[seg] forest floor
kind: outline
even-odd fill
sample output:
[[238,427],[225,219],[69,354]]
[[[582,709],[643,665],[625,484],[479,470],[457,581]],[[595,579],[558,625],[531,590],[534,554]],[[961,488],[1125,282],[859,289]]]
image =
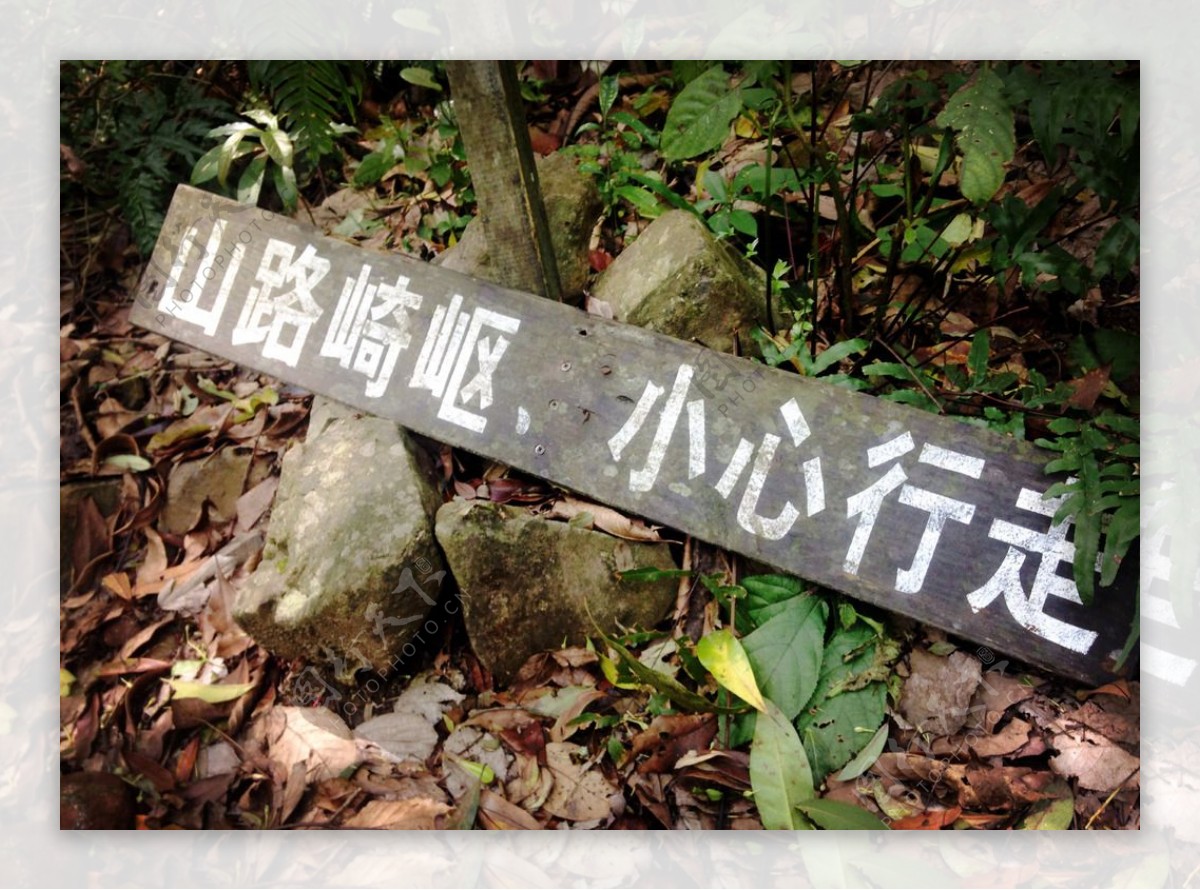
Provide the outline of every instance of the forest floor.
[[[64,273],[60,339],[61,451],[65,536],[60,616],[61,730],[64,826],[145,828],[760,828],[751,788],[749,746],[723,747],[727,732],[715,714],[663,710],[648,689],[614,683],[599,652],[589,647],[536,654],[512,683],[500,689],[472,654],[462,627],[449,622],[403,677],[361,676],[356,688],[329,689],[363,704],[350,726],[298,693],[306,665],[274,658],[230,620],[231,599],[252,570],[273,503],[282,454],[306,433],[311,394],[134,327],[129,321],[130,297],[141,270],[135,251],[115,236],[83,238],[88,220],[63,217]],[[861,807],[895,829],[986,828],[1126,829],[1139,827],[1139,688],[1135,679],[1087,689],[1011,661],[982,663],[970,643],[872,611],[897,644],[884,725],[868,757],[818,780],[820,797]],[[296,214],[373,249],[404,249],[427,258],[445,247],[445,226],[460,210],[454,188],[426,177],[402,195],[395,175],[380,180],[368,211],[349,188]],[[533,505],[554,496],[548,485],[426,441],[446,500],[460,493]],[[596,108],[582,85],[564,91],[532,123],[535,148],[547,153]],[[738,558],[689,541],[689,564],[732,584],[742,577]],[[1020,314],[986,303],[945,316],[938,337]],[[592,268],[603,269],[639,227],[634,223],[597,231]],[[1079,404],[1101,398],[1108,371],[1074,380]],[[1044,188],[1034,164],[1007,186],[1014,194]],[[712,608],[705,585],[683,582],[697,613]],[[1080,202],[1060,225],[1069,233],[1098,208]],[[1057,334],[1028,337],[1017,342],[1042,358]],[[207,569],[207,579],[183,609],[177,591]],[[943,363],[966,364],[968,344],[960,338]],[[993,363],[1015,368],[1026,357],[1016,345]],[[735,136],[724,157],[753,148],[755,136]],[[648,82],[632,78],[630,100]],[[231,554],[213,574],[213,555]]]

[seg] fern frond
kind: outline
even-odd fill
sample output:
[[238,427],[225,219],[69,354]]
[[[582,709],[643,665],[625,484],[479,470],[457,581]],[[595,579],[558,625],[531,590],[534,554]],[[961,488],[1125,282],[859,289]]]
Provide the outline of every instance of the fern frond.
[[274,110],[291,124],[289,130],[312,162],[332,151],[336,134],[335,125],[342,117],[354,120],[365,80],[365,66],[360,62],[288,60],[268,60],[248,63],[248,71],[252,85],[270,96]]

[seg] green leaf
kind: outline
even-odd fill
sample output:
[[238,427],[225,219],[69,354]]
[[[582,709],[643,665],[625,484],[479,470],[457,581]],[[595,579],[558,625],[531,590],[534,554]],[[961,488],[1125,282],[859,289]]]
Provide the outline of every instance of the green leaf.
[[730,87],[730,77],[719,64],[700,74],[685,87],[674,100],[668,112],[660,144],[663,157],[670,161],[686,159],[718,148],[728,135],[730,126],[741,106],[740,90]]
[[803,737],[805,749],[815,774],[823,777],[845,765],[874,736],[870,728],[879,726],[884,719],[886,690],[882,682],[873,682],[865,688],[846,692],[827,698],[814,697],[819,703],[801,714],[797,721],[797,728]]
[[601,78],[599,92],[599,102],[602,117],[607,118],[608,114],[616,100],[618,94],[619,86],[618,78],[615,76],[606,76]]
[[1061,779],[1057,779],[1045,788],[1046,793],[1054,795],[1053,799],[1041,800],[1034,806],[1026,817],[1016,827],[1022,830],[1065,830],[1070,828],[1074,815],[1074,801],[1069,785]]
[[881,376],[894,378],[905,381],[913,380],[913,374],[907,365],[897,362],[876,361],[862,369],[862,373],[868,377],[876,377]]
[[973,386],[978,386],[986,381],[990,356],[990,334],[988,328],[982,328],[974,335],[967,362],[971,375]]
[[776,704],[789,720],[794,719],[809,701],[819,679],[823,657],[825,628],[827,621],[827,605],[814,595],[789,599],[784,609],[744,638],[743,646],[764,694]]
[[[1138,335],[1110,329],[1096,330],[1093,336],[1096,348],[1096,354],[1102,363],[1111,363],[1111,378],[1122,382],[1137,372],[1139,365],[1141,340]],[[1125,417],[1121,419],[1132,426],[1132,435],[1137,435],[1137,419]]]
[[190,178],[190,184],[198,185],[211,180],[218,176],[221,157],[224,146],[218,145],[206,152],[194,165]]
[[256,135],[261,139],[263,135],[262,131],[255,128],[249,128],[232,133],[221,147],[218,163],[218,180],[221,185],[225,186],[232,163],[254,148],[247,146],[242,146],[242,140],[249,135]]
[[753,214],[748,211],[739,209],[729,211],[729,221],[733,229],[750,238],[757,238],[758,234],[758,229],[757,220]]
[[1012,161],[1015,150],[1014,115],[1004,98],[1002,80],[989,68],[982,68],[972,81],[960,88],[947,102],[946,106],[936,119],[939,126],[952,128],[956,134],[956,144],[963,158],[960,189],[964,197],[977,204],[984,204],[992,198],[1004,180],[1006,164]]
[[932,413],[939,413],[942,407],[924,392],[915,389],[909,390],[899,390],[883,394],[882,398],[890,401],[913,406]]
[[412,84],[437,91],[442,91],[442,87],[429,69],[421,66],[411,66],[403,68],[400,72],[401,78]]
[[[644,664],[627,649],[615,640],[601,633],[601,637],[607,645],[617,652],[620,664],[633,677],[641,683],[650,687],[663,695],[676,705],[694,712],[737,713],[742,711],[742,707],[726,707],[714,704],[686,687],[673,678]],[[613,677],[607,677],[615,685],[619,685]]]
[[265,178],[265,174],[268,158],[264,155],[259,155],[251,160],[239,180],[237,188],[237,199],[240,203],[251,204],[256,204],[259,196],[262,184]]
[[1128,275],[1133,265],[1137,262],[1140,236],[1138,222],[1130,217],[1121,217],[1105,233],[1096,249],[1094,260],[1094,274],[1098,278],[1110,275],[1119,280]]
[[886,690],[883,680],[888,676],[888,661],[895,656],[895,647],[864,623],[836,631],[825,647],[820,679],[807,708],[795,720],[815,775],[822,777],[841,767],[868,744],[884,719]]
[[281,129],[269,129],[263,132],[261,141],[271,159],[282,167],[292,168],[294,152],[290,137]]
[[71,690],[76,678],[71,672],[64,668],[60,668],[60,697],[66,697],[71,694]]
[[252,125],[243,121],[239,121],[214,128],[208,131],[206,135],[211,138],[215,138],[225,136],[229,136],[236,133],[243,133],[255,129]]
[[172,687],[175,698],[185,699],[190,698],[199,699],[210,704],[217,704],[234,700],[240,697],[254,688],[256,684],[252,683],[215,685],[195,681],[175,680],[167,680],[168,684]]
[[656,194],[662,199],[679,209],[683,209],[698,215],[694,205],[673,191],[662,181],[646,174],[635,172],[629,172],[625,174],[629,180],[640,184]]
[[803,746],[793,726],[774,704],[768,701],[765,711],[757,716],[750,757],[749,772],[755,802],[764,828],[774,830],[791,830],[811,827],[797,809],[799,804],[812,801],[814,793],[813,778]]
[[380,181],[383,177],[397,162],[394,143],[386,142],[381,148],[365,156],[355,171],[352,181],[354,185],[359,187],[372,185]]
[[206,377],[197,376],[197,386],[203,393],[229,401],[233,401],[238,397],[231,391],[223,390],[218,387],[213,381]]
[[837,779],[844,782],[855,779],[872,766],[882,752],[888,737],[888,726],[884,722],[867,744],[837,775]]
[[824,799],[816,799],[805,802],[798,803],[797,808],[819,826],[827,830],[889,830],[888,825],[866,810],[847,803]]
[[182,440],[208,434],[212,428],[208,423],[195,423],[189,424],[182,421],[178,421],[162,431],[153,435],[145,447],[148,452],[154,452],[172,445]]
[[760,711],[765,710],[766,703],[755,681],[755,675],[745,649],[728,628],[711,632],[703,637],[696,645],[696,655],[700,662],[722,686]]
[[741,585],[747,593],[747,607],[753,612],[769,606],[784,602],[805,592],[803,582],[792,576],[776,574],[766,574],[745,577]]
[[276,130],[279,129],[279,121],[276,115],[265,109],[256,108],[245,111],[244,115],[257,123],[261,126]]
[[960,213],[954,217],[948,225],[941,230],[940,237],[948,244],[953,247],[957,247],[969,240],[974,229],[974,220],[968,213]]
[[838,342],[826,349],[810,362],[803,362],[807,376],[817,376],[827,369],[839,363],[852,354],[865,352],[870,346],[870,342],[862,338],[855,338]]
[[277,190],[284,204],[285,209],[290,213],[295,209],[298,199],[298,191],[295,174],[291,167],[282,167],[277,165],[272,167],[274,182]]
[[106,458],[105,463],[119,468],[136,472],[143,472],[150,469],[152,465],[146,458],[133,454],[118,454]]
[[649,191],[641,187],[630,185],[624,185],[613,190],[614,195],[623,199],[633,206],[639,216],[648,219],[654,219],[661,215],[662,209],[656,197]]

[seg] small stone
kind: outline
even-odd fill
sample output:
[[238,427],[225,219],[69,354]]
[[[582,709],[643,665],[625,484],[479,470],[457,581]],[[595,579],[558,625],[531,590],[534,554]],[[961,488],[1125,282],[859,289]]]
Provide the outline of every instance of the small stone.
[[60,830],[92,830],[131,829],[135,828],[136,800],[134,789],[119,777],[111,773],[89,772],[63,774],[60,778]]
[[361,667],[387,673],[415,634],[438,594],[445,567],[433,536],[432,517],[441,500],[427,465],[407,434],[394,423],[318,398],[314,404],[308,439],[287,452],[261,563],[236,598],[235,618],[247,632],[272,653],[287,658],[302,658],[325,666],[335,678],[347,683]]
[[568,645],[580,645],[599,628],[606,633],[620,633],[622,628],[649,627],[661,620],[674,601],[677,582],[671,579],[649,582],[621,580],[616,573],[642,567],[675,569],[667,543],[631,542],[581,527],[536,517],[518,508],[475,502],[457,501],[444,505],[437,514],[436,533],[461,591],[464,622],[475,654],[500,684],[507,682],[530,655]]
[[764,321],[765,274],[726,244],[717,240],[691,212],[673,209],[655,220],[599,277],[592,296],[612,305],[617,319],[684,340],[694,340],[718,351],[733,352],[735,332],[744,347],[749,345],[748,331]]

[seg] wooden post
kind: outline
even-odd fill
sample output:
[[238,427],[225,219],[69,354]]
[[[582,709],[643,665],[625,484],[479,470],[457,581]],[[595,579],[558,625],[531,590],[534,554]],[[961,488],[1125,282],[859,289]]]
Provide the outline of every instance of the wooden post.
[[495,282],[506,287],[561,300],[561,288],[514,66],[512,62],[446,62],[456,119],[464,142]]

